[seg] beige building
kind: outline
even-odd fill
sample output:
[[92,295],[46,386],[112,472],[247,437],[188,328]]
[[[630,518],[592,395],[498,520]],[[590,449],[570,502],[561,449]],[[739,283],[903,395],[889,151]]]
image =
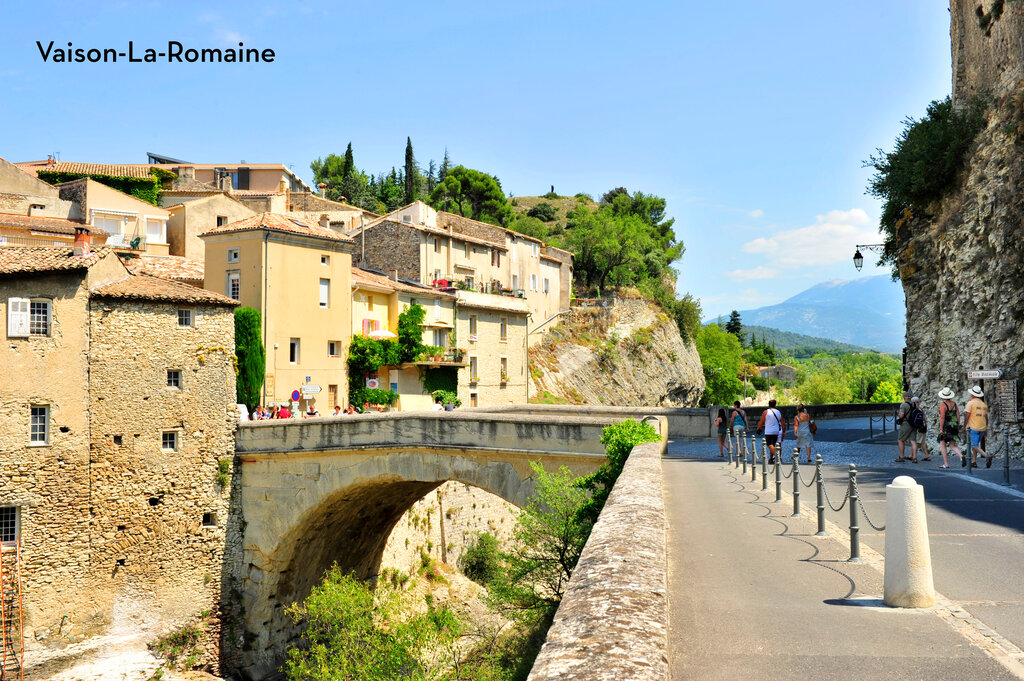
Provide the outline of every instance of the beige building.
[[169,215],[167,230],[169,254],[201,261],[205,259],[205,247],[200,235],[216,227],[239,221],[255,215],[254,211],[225,192],[215,192],[171,205],[165,205]]
[[130,631],[151,636],[218,608],[221,586],[219,578],[227,538],[228,494],[217,482],[219,460],[232,458],[236,423],[232,299],[199,288],[142,275],[131,275],[113,250],[91,251],[86,239],[80,239],[81,256],[69,248],[0,248],[0,319],[4,319],[4,343],[0,350],[0,526],[6,570],[20,563],[25,645],[31,665],[34,649],[70,630],[81,636]]
[[18,166],[0,158],[0,213],[17,215],[81,220],[81,216],[72,202],[60,198],[58,189],[36,177],[33,173],[27,172]]
[[347,406],[347,353],[351,330],[351,239],[321,225],[270,213],[264,213],[214,228],[200,236],[205,243],[205,289],[223,293],[262,314],[263,339],[267,354],[263,404],[292,401],[293,394],[298,393],[297,407],[303,410],[311,403],[324,413],[335,405]]
[[156,255],[168,255],[167,224],[170,214],[167,210],[123,193],[90,178],[82,178],[58,185],[61,197],[76,204],[84,221],[95,229],[106,233],[108,246],[125,247]]

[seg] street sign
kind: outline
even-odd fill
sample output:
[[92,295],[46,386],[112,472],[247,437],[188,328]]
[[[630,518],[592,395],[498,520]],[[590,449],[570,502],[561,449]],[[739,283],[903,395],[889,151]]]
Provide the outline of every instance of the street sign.
[[292,402],[293,401],[297,401],[301,398],[299,391],[293,391],[291,395]]
[[1014,423],[1018,420],[1017,413],[1017,382],[1014,378],[1013,380],[1000,380],[996,381],[995,389],[998,401],[998,410],[999,418],[1001,423]]
[[1002,375],[1002,370],[997,369],[995,370],[983,370],[969,371],[967,375],[969,379],[999,379]]
[[301,386],[301,392],[305,395],[313,394],[317,394],[321,392],[321,386],[312,384],[305,384]]

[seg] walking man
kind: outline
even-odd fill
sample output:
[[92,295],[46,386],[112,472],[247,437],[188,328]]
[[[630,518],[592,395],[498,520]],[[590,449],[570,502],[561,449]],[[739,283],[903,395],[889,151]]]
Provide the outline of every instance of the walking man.
[[979,454],[986,458],[986,468],[991,468],[993,461],[992,457],[982,449],[982,441],[985,436],[988,424],[988,416],[989,408],[983,399],[985,394],[980,387],[976,385],[968,391],[972,398],[966,405],[964,414],[968,433],[972,467],[977,467],[977,458]]
[[899,424],[899,429],[897,442],[899,455],[895,462],[903,462],[907,460],[905,453],[905,446],[909,443],[911,450],[911,454],[909,460],[913,463],[917,463],[917,444],[915,436],[915,430],[910,423],[909,415],[913,407],[911,400],[912,395],[909,391],[903,392],[903,401],[898,410],[897,414],[896,423]]
[[[763,432],[770,455],[769,459],[769,463],[775,463],[777,444],[784,437],[785,429],[785,423],[780,412],[776,407],[776,400],[773,399],[769,401],[768,408],[761,415],[758,426],[758,432]],[[781,451],[779,451],[779,460],[781,464]]]

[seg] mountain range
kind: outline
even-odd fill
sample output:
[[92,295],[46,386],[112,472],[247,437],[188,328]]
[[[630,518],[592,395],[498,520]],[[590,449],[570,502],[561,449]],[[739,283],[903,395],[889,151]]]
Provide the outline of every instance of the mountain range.
[[[905,342],[905,305],[902,287],[886,274],[849,280],[834,280],[820,283],[801,292],[778,304],[740,311],[743,326],[762,326],[862,346],[883,352],[896,353],[901,352]],[[730,315],[726,313],[720,316],[724,323]]]

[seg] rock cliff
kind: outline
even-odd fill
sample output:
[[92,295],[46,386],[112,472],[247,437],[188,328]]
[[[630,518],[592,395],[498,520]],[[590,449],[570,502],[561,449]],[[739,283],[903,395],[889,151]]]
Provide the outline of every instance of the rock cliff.
[[615,299],[615,304],[608,307],[576,308],[536,346],[530,349],[531,384],[529,393],[533,402],[585,404],[603,404],[611,406],[695,406],[706,384],[695,344],[683,340],[674,321],[656,306],[639,297],[626,295]]

